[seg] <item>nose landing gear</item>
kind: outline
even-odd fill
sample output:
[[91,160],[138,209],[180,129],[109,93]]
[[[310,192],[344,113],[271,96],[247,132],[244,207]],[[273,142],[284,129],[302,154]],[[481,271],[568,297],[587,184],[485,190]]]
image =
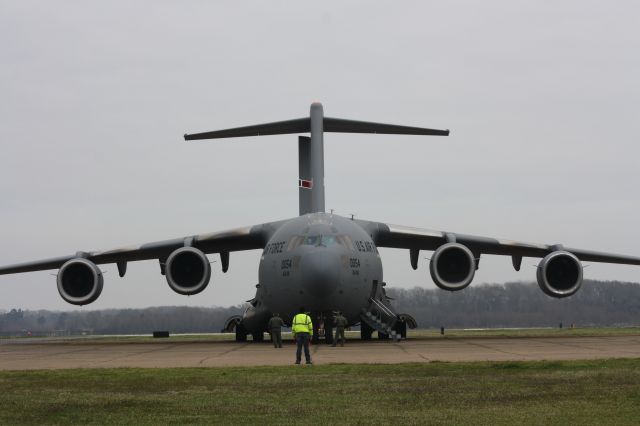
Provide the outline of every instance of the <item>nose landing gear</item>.
[[362,321],[360,325],[361,340],[363,340],[367,341],[372,339],[373,328],[369,326],[366,322]]
[[313,344],[318,344],[323,337],[325,344],[333,344],[333,318],[331,313],[327,314],[321,313],[313,318],[314,330],[314,334],[312,340]]

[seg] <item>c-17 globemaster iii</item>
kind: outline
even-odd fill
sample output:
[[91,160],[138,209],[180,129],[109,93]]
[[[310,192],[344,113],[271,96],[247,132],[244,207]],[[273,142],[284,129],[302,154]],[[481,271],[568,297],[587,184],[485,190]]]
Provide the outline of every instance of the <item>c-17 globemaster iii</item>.
[[583,261],[640,265],[640,258],[550,245],[532,244],[355,219],[325,212],[323,136],[325,132],[367,133],[446,136],[450,131],[324,117],[322,104],[314,102],[310,109],[310,116],[292,120],[186,135],[184,140],[194,140],[284,134],[310,133],[310,137],[299,135],[299,217],[220,232],[197,235],[106,251],[82,252],[67,256],[1,267],[0,275],[58,268],[57,285],[61,297],[70,304],[83,305],[96,301],[103,287],[103,273],[97,265],[115,263],[122,278],[130,261],[157,259],[170,287],[179,294],[192,295],[202,292],[210,282],[211,268],[207,254],[219,253],[223,273],[228,271],[231,251],[262,249],[256,294],[243,316],[231,319],[225,327],[235,329],[237,341],[244,341],[250,333],[254,340],[261,341],[270,315],[275,312],[289,320],[300,306],[306,306],[314,319],[314,325],[324,324],[326,339],[331,342],[332,312],[340,310],[352,326],[360,323],[362,339],[370,339],[373,331],[377,331],[379,337],[397,337],[406,333],[406,326],[416,326],[410,315],[395,312],[384,290],[383,270],[378,247],[408,249],[411,268],[417,269],[420,250],[434,251],[430,261],[430,275],[437,286],[448,291],[462,290],[470,284],[483,254],[511,256],[514,269],[519,270],[524,257],[542,258],[537,269],[537,279],[540,289],[549,296],[558,298],[570,296],[580,289],[583,279]]

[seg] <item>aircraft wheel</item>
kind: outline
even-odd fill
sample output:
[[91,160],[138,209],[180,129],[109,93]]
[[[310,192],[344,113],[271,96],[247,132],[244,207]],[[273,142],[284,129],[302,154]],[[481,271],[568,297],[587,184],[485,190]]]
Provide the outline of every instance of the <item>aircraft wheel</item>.
[[313,322],[313,335],[311,339],[311,343],[316,344],[318,344],[320,340],[319,333],[318,320],[315,316],[312,320]]
[[252,338],[254,342],[263,342],[264,340],[264,332],[260,331],[262,332],[252,333]]
[[334,341],[333,328],[331,327],[327,328],[325,328],[325,343],[328,344],[332,344]]
[[235,327],[235,341],[238,342],[246,342],[247,340],[247,332],[245,328],[242,324],[243,323],[237,323]]
[[369,327],[366,323],[362,322],[361,323],[361,340],[371,340],[373,331],[371,327]]
[[398,335],[400,335],[401,338],[406,339],[407,333],[407,324],[406,322],[402,320],[398,320],[395,325],[395,330]]

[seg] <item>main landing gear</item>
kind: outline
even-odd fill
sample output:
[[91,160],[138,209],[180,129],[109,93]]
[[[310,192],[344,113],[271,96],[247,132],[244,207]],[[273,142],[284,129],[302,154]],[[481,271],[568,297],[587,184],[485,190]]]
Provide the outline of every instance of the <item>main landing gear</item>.
[[242,324],[243,323],[237,323],[235,327],[235,341],[238,342],[246,342],[247,340],[247,336],[248,334],[245,328]]
[[264,340],[264,332],[260,331],[261,332],[252,333],[252,336],[253,342],[263,342]]
[[361,321],[360,325],[361,331],[360,329],[361,336],[361,340],[365,340],[367,341],[372,339],[372,336],[373,330],[368,324],[363,321]]

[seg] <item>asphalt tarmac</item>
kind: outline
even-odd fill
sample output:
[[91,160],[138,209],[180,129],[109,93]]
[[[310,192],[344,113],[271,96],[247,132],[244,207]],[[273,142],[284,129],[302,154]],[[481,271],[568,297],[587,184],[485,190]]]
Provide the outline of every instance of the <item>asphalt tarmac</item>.
[[[18,342],[0,341],[0,370],[18,370],[127,367],[157,368],[174,367],[231,367],[292,365],[295,357],[295,345],[290,341],[285,341],[283,349],[276,349],[269,343],[238,343],[226,341],[183,342],[175,341],[140,343],[103,343],[87,341],[63,341],[56,339],[43,339],[31,341],[26,340],[25,345]],[[518,338],[413,338],[397,343],[389,341],[370,341],[348,340],[344,347],[332,347],[326,344],[312,345],[312,357],[315,365],[334,363],[395,363],[445,361],[451,362],[470,361],[576,360],[610,358],[640,358],[640,334],[631,336]]]

